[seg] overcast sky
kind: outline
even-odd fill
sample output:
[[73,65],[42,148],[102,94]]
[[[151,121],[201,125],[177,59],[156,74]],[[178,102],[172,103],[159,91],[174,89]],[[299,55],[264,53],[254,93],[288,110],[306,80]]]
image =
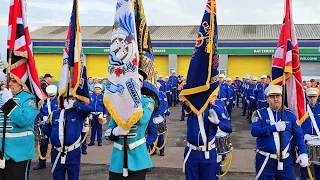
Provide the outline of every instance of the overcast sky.
[[[284,5],[284,0],[217,0],[218,24],[280,24],[282,21]],[[148,25],[198,25],[201,21],[205,6],[207,0],[143,0]],[[51,26],[68,25],[72,6],[72,0],[27,0],[28,22],[29,28],[32,30],[45,26]],[[112,25],[114,17],[116,0],[79,0],[80,22],[82,26],[95,26]],[[295,23],[303,24],[310,23],[320,23],[320,4],[319,0],[293,0],[293,10]],[[6,45],[7,32],[8,12],[10,0],[0,0],[0,50],[3,59]]]

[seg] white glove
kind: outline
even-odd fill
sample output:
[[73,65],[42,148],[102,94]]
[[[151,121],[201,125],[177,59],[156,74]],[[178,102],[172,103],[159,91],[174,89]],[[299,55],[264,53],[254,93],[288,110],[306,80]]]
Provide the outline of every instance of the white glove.
[[302,154],[297,158],[296,163],[300,163],[300,166],[303,167],[307,167],[308,165],[308,155],[306,154]]
[[279,132],[281,131],[285,131],[286,127],[286,123],[283,121],[279,121],[275,123],[276,130]]
[[72,108],[75,102],[75,101],[71,99],[70,98],[68,102],[65,98],[64,103],[64,109],[66,109],[67,110]]
[[216,113],[213,109],[210,109],[209,111],[209,115],[208,119],[209,119],[211,123],[215,124],[219,124],[220,121]]
[[43,121],[47,121],[48,120],[48,116],[44,116],[43,119]]
[[247,100],[247,104],[250,104],[250,102],[251,101]]
[[311,135],[307,134],[304,135],[304,140],[307,141],[309,141],[313,139]]
[[129,130],[126,131],[124,130],[119,126],[118,126],[112,130],[112,132],[115,136],[126,135],[129,133]]
[[6,88],[5,88],[2,95],[2,100],[4,104],[9,100],[13,98],[13,96],[10,88],[9,90]]

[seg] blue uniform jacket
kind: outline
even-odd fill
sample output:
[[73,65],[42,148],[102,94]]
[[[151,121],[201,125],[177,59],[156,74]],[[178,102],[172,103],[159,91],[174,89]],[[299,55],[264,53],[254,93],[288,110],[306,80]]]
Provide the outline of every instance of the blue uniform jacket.
[[248,93],[248,97],[251,103],[252,103],[256,102],[255,87],[255,85],[251,83],[249,84]]
[[167,115],[167,116],[171,114],[167,114],[171,112],[168,111],[168,107],[167,98],[165,94],[161,92],[159,92],[159,101],[160,101],[158,110],[155,114],[155,118],[156,117],[160,115]]
[[[137,135],[133,138],[128,138],[128,144],[133,143],[145,137],[145,133],[154,108],[154,100],[145,96],[142,96],[142,101],[143,115],[140,119],[136,124],[137,128],[130,130],[130,134],[134,133]],[[150,168],[152,167],[152,163],[145,143],[131,150],[128,150],[128,169],[132,171],[137,171]],[[116,173],[122,173],[123,169],[123,151],[113,147],[110,165],[110,171]],[[108,130],[116,127],[117,125],[113,118],[111,118],[107,128]],[[117,137],[113,140],[118,144],[123,145],[123,138]],[[112,140],[110,135],[109,139]]]
[[[207,135],[210,142],[215,137],[217,130],[218,126],[223,131],[227,133],[231,133],[232,131],[232,127],[228,119],[227,120],[227,116],[224,112],[224,108],[223,108],[219,105],[214,105],[210,104],[210,109],[214,109],[220,121],[218,125],[211,123],[208,118],[208,109],[207,107],[203,114],[204,120],[204,127],[205,131],[206,129],[209,124],[209,136]],[[198,122],[198,118],[196,114],[192,112],[188,106],[184,105],[185,111],[190,113],[188,114],[187,129],[187,141],[191,144],[192,144],[196,146],[200,146],[204,145],[203,140],[200,134],[200,130]]]
[[228,101],[231,103],[236,100],[236,90],[234,85],[230,85],[228,89]]
[[218,95],[218,99],[227,98],[226,100],[228,100],[230,97],[229,92],[228,94],[229,89],[228,85],[225,83],[221,83],[220,85],[220,89]]
[[[68,115],[66,120],[65,120],[67,124],[66,139],[66,146],[69,146],[76,142],[81,135],[85,119],[90,113],[90,106],[86,104],[83,102],[75,102],[74,105],[74,109],[68,110],[65,111],[64,118],[66,118],[66,114]],[[61,110],[56,110],[50,114],[50,122],[44,124],[43,129],[44,134],[50,138],[50,140],[51,144],[55,147],[61,147],[61,146],[59,138],[59,119]],[[80,163],[80,158],[77,156],[81,153],[72,153],[79,150],[80,152],[80,148],[74,150],[67,153],[67,160],[66,164],[76,164]],[[52,151],[56,151],[53,147]]]
[[247,83],[245,80],[242,84],[241,89],[240,87],[240,92],[243,94],[244,98],[247,90],[246,87]]
[[[45,116],[49,117],[48,102],[48,99],[46,99],[43,104],[43,105],[40,109],[38,116],[38,118],[43,119],[44,115]],[[50,100],[51,112],[56,111],[54,110],[58,110],[58,98],[57,96],[52,100]]]
[[171,76],[170,75],[169,80],[172,85],[172,87],[173,89],[178,87],[178,77],[176,76]]
[[[90,99],[90,107],[91,107],[90,111],[93,112],[102,112],[103,114],[107,114],[108,112],[105,106],[104,107],[103,99],[103,97],[104,99],[103,94],[96,95],[95,93],[93,94],[91,94]],[[96,116],[100,116],[98,115],[93,115]]]
[[241,80],[235,80],[236,86],[237,84],[236,90],[239,91],[240,91],[241,88],[243,83]]
[[146,140],[146,144],[147,148],[151,147],[156,140],[158,136],[158,130],[157,126],[153,121],[153,117],[154,119],[153,115],[149,121],[147,129],[147,133],[148,135]]
[[160,86],[159,91],[164,92],[165,92],[165,81],[163,80],[158,80],[156,81],[162,85]]
[[[313,135],[317,135],[313,125],[312,124],[310,116],[308,116],[306,120],[303,122],[301,126],[303,134],[305,135],[306,134]],[[320,128],[320,103],[316,103],[315,107],[312,107],[310,106],[312,112],[313,112],[315,120],[317,124],[318,128]],[[307,104],[309,104],[308,102]]]
[[[273,132],[277,132],[275,125],[270,125],[270,119],[266,108],[256,110],[253,116],[251,133],[253,137],[256,137],[256,148],[262,151],[264,151],[272,154],[276,154],[277,152],[273,136]],[[297,119],[295,115],[289,109],[285,109],[284,113],[284,117],[286,124],[286,128],[283,134],[283,144],[284,142],[282,152],[290,142],[291,137],[293,136],[293,141],[298,148],[301,154],[307,152],[306,145],[305,147],[304,139],[301,128],[297,123]],[[281,116],[281,110],[277,112],[273,112],[275,121],[280,120]],[[288,152],[291,152],[291,145],[289,145]]]
[[264,87],[262,84],[263,83],[259,83],[256,85],[255,92],[257,101],[266,101],[266,96],[264,92],[265,90],[269,85],[267,83]]
[[165,83],[165,92],[167,93],[172,91],[172,85],[170,81],[166,82]]
[[[35,97],[31,94],[24,91],[22,91],[13,96],[13,99],[8,100],[1,108],[2,112],[1,113],[0,122],[0,126],[4,127],[3,126],[4,116],[3,112],[7,114],[9,119],[7,119],[6,132],[9,133],[13,133],[32,132],[28,135],[19,137],[6,137],[5,154],[5,159],[10,160],[8,159],[12,159],[16,162],[19,162],[29,160],[35,157],[35,148],[34,150],[35,138],[33,133],[34,129],[34,120],[37,115],[37,110]],[[2,135],[2,128],[0,128],[0,132]],[[0,145],[2,142],[2,138],[0,138]],[[0,150],[2,150],[2,146],[0,146]]]

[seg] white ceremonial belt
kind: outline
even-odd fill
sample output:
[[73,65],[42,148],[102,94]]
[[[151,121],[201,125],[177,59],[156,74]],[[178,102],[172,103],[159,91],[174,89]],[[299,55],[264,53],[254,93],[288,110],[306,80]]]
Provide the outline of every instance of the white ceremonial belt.
[[[191,149],[197,151],[206,151],[206,145],[198,146],[194,146],[196,145],[191,144],[188,142],[187,141],[187,146]],[[215,142],[215,138],[214,138],[207,144],[209,145],[208,149],[209,151],[215,148],[216,148],[216,146],[214,142]]]
[[[260,150],[256,150],[256,152],[267,157],[269,157],[273,159],[279,159],[278,156],[279,158],[278,154],[273,154],[265,152]],[[284,153],[283,151],[283,155],[282,159],[285,159],[289,157],[290,155],[290,153],[286,152],[288,153]]]
[[219,98],[219,100],[223,100],[221,101],[227,100],[227,98]]
[[258,100],[258,102],[268,102],[265,100]]
[[[31,131],[24,131],[26,132],[14,133],[7,133],[5,134],[6,138],[11,138],[22,137],[26,136],[33,135],[33,132]],[[2,137],[2,135],[4,134],[0,133],[0,137]]]
[[166,91],[166,93],[169,92],[171,91]]
[[[69,152],[74,150],[80,147],[81,145],[80,140],[81,142],[81,136],[80,136],[77,141],[73,143],[73,144],[69,146],[65,146],[65,150],[67,150],[64,152]],[[62,149],[64,148],[60,147],[53,147],[59,152],[63,152]]]
[[104,112],[91,112],[91,114],[98,115],[98,114],[102,114]]
[[[141,145],[143,145],[146,141],[146,140],[143,136],[143,138],[139,140],[132,143],[128,144],[128,149],[131,150],[132,150],[140,146]],[[119,150],[123,151],[124,149],[123,150],[123,145],[119,144],[115,142],[114,143],[114,147],[118,149]]]

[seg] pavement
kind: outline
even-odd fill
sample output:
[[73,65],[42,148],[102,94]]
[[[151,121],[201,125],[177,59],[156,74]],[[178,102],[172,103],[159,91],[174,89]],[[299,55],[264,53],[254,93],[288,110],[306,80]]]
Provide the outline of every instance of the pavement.
[[[160,157],[158,151],[157,155],[152,156],[153,167],[147,174],[146,180],[179,180],[185,179],[184,175],[182,171],[184,147],[186,146],[186,121],[180,121],[181,114],[181,106],[178,105],[170,108],[171,116],[167,118],[167,125],[169,133],[165,151],[165,157]],[[254,166],[255,158],[255,140],[250,134],[251,126],[245,116],[241,116],[242,109],[235,107],[231,119],[233,130],[231,137],[234,149],[232,153],[233,155],[230,171],[225,176],[219,179],[226,180],[252,180],[255,176],[255,170]],[[112,148],[111,142],[104,141],[102,147],[94,146],[88,147],[88,154],[82,156],[81,163],[81,179],[85,180],[108,179],[108,170]],[[51,165],[48,161],[46,169],[35,171],[32,169],[37,163],[36,157],[32,162],[30,173],[31,180],[39,180],[50,179],[52,175],[50,172]]]

